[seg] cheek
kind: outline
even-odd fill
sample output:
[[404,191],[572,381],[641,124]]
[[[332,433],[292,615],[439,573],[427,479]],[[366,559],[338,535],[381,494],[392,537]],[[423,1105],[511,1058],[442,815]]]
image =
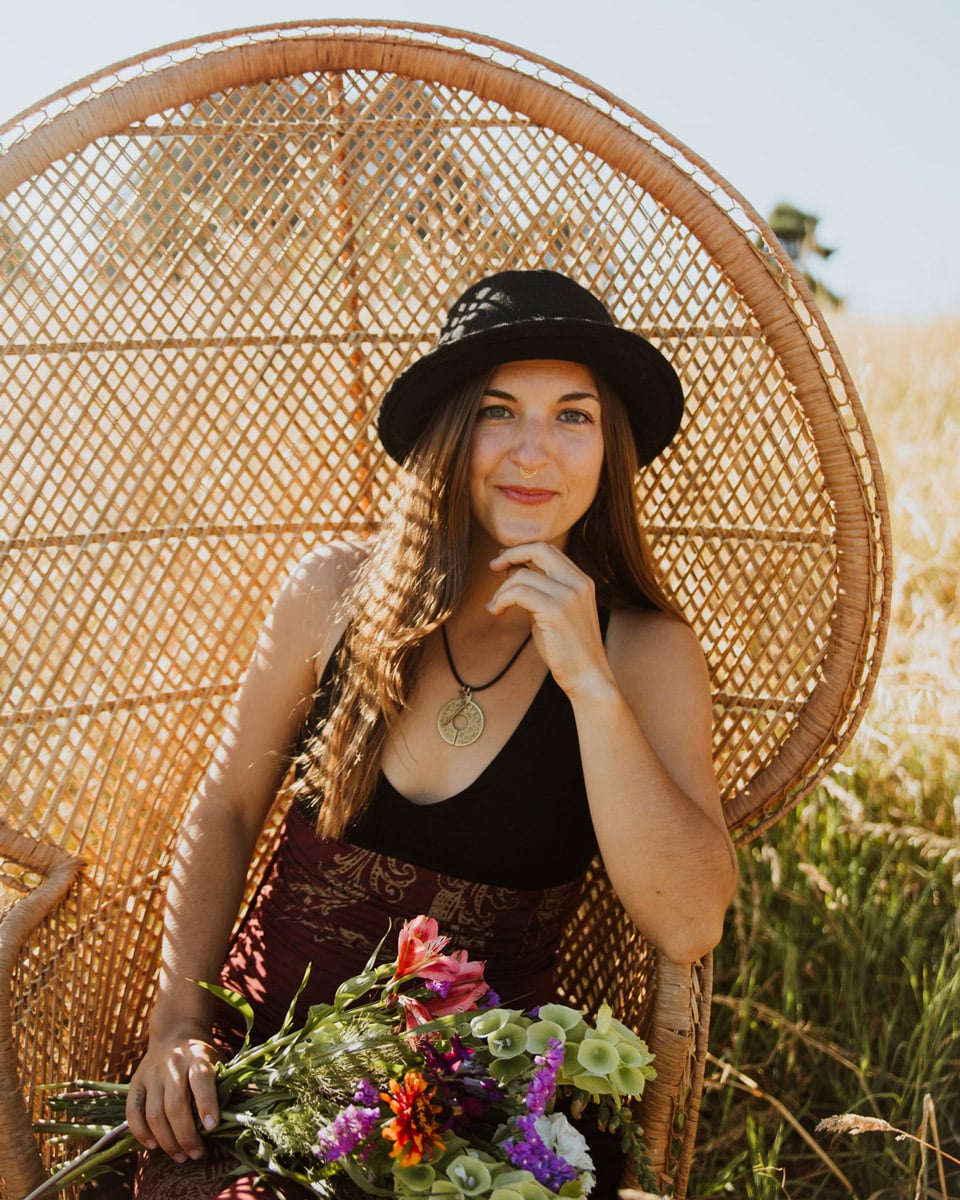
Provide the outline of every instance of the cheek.
[[494,467],[504,451],[500,443],[502,439],[497,437],[495,432],[477,427],[471,438],[468,460],[469,477],[471,486],[478,484]]
[[468,468],[467,489],[471,504],[471,508],[475,511],[484,491],[484,481],[489,474],[490,468],[490,460],[489,447],[485,444],[484,439],[474,436],[471,443],[468,461]]

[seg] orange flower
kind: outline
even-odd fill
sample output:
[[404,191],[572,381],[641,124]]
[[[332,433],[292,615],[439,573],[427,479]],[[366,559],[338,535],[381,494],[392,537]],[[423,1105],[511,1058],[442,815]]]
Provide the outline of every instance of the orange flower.
[[383,1137],[396,1143],[389,1156],[399,1159],[399,1165],[405,1167],[420,1164],[425,1154],[430,1158],[434,1150],[442,1152],[446,1145],[437,1132],[436,1115],[442,1111],[441,1106],[431,1104],[437,1088],[428,1089],[428,1084],[419,1071],[411,1070],[404,1075],[403,1081],[393,1080],[389,1082],[389,1091],[380,1094],[396,1115],[383,1129]]

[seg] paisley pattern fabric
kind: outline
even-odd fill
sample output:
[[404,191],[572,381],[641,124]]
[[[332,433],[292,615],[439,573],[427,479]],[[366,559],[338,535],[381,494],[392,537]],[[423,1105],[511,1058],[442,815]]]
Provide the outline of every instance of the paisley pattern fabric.
[[[398,923],[421,913],[435,918],[452,945],[487,963],[485,977],[505,1004],[525,1007],[553,997],[553,973],[559,939],[580,897],[581,879],[547,889],[519,890],[468,881],[340,841],[319,839],[303,815],[294,808],[290,813],[277,851],[232,946],[219,982],[247,996],[256,1011],[255,1037],[269,1036],[280,1024],[308,963],[312,974],[299,1003],[298,1017],[304,1016],[310,1004],[330,1000],[339,982],[359,972],[393,924],[394,932],[385,943],[385,954],[393,954]],[[218,1036],[227,1049],[237,1044],[243,1029],[225,1005],[217,1013]]]
[[[177,1164],[161,1151],[141,1154],[135,1185],[136,1197],[148,1197],[152,1200],[231,1200],[273,1200],[277,1193],[275,1189],[247,1174],[227,1182],[227,1177],[237,1165],[237,1159],[223,1147],[215,1144],[210,1146],[204,1159]],[[282,1195],[288,1200],[315,1200],[313,1193],[290,1181],[284,1181]]]

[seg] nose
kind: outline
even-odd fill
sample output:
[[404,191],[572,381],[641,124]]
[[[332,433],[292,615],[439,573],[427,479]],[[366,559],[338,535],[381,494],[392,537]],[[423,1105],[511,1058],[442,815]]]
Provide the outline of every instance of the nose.
[[546,465],[549,458],[549,438],[543,422],[536,418],[528,416],[517,423],[516,438],[510,457],[514,464],[528,477]]

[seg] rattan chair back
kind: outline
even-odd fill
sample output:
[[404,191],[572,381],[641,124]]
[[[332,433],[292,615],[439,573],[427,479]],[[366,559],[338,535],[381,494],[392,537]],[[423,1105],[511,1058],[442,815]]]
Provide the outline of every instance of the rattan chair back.
[[[676,363],[689,398],[681,438],[639,481],[640,504],[663,580],[707,648],[715,691],[717,768],[731,830],[740,841],[755,836],[811,789],[848,741],[871,691],[885,632],[890,566],[885,499],[872,439],[835,343],[788,258],[753,210],[700,159],[640,114],[588,81],[513,47],[451,31],[369,23],[314,23],[242,31],[166,48],[77,83],[0,129],[2,620],[0,795],[4,861],[0,964],[14,997],[0,996],[0,1070],[6,1084],[0,1162],[10,1196],[20,1195],[41,1169],[19,1098],[51,1080],[124,1074],[140,1052],[156,971],[162,890],[173,835],[210,752],[265,608],[291,564],[317,541],[373,530],[389,500],[392,469],[378,449],[370,418],[389,378],[431,343],[451,297],[481,274],[508,267],[550,266],[574,275],[601,296],[619,323],[643,332]],[[599,866],[563,952],[570,997],[589,1004],[608,996],[655,1041],[666,1091],[645,1117],[658,1171],[683,1196],[704,1051],[710,965],[676,971],[629,929]]]

